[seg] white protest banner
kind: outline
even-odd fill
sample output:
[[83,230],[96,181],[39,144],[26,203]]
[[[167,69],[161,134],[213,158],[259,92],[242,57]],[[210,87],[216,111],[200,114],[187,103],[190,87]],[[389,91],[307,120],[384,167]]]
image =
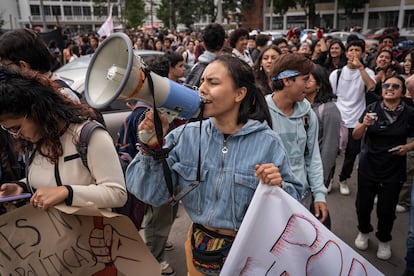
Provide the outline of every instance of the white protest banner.
[[80,208],[61,206],[44,210],[35,208],[31,205],[27,205],[0,216],[0,275],[92,275],[97,276],[146,275],[160,275],[161,271],[160,266],[147,248],[134,224],[127,217],[110,212],[93,208]]
[[246,276],[277,275],[312,275],[316,276],[327,275],[356,275],[360,276],[371,275],[384,275],[349,246],[332,233],[322,224],[302,205],[295,200],[279,187],[259,184],[220,275],[227,276],[242,275]]

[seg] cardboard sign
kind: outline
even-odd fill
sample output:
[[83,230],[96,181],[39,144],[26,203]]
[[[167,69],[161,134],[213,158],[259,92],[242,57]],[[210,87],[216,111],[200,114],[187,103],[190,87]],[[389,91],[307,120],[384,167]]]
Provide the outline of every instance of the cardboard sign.
[[332,233],[322,224],[301,204],[295,200],[279,187],[259,184],[252,201],[246,214],[220,275],[247,275],[251,276],[262,275],[354,275],[362,276],[369,275],[384,275],[349,246]]
[[90,208],[76,208],[62,205],[44,210],[35,208],[29,204],[13,211],[0,216],[0,275],[106,275],[110,276],[121,275],[160,275],[161,271],[159,264],[147,248],[135,226],[127,217],[107,211]]

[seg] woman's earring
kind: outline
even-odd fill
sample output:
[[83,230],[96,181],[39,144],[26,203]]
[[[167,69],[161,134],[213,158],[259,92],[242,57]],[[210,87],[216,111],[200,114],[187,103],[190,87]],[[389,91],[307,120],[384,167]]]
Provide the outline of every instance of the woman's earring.
[[263,66],[260,66],[259,70],[262,71],[263,71]]

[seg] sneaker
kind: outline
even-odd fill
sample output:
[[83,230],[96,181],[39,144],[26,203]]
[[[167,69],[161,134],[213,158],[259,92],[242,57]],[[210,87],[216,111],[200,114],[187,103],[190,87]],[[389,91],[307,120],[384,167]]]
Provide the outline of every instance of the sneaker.
[[165,244],[164,250],[165,249],[166,251],[170,251],[174,249],[174,245],[169,241],[168,240]]
[[402,213],[408,211],[406,210],[408,209],[403,206],[399,204],[397,204],[396,208],[396,212],[398,213]]
[[333,179],[330,180],[332,181],[330,181],[328,186],[327,189],[327,193],[330,193],[332,190],[333,183]]
[[391,258],[391,249],[390,242],[380,242],[379,240],[377,254],[377,258],[384,260],[387,260]]
[[339,182],[340,194],[345,195],[349,195],[350,193],[349,187],[348,186],[346,182],[346,180],[342,181]]
[[175,276],[176,274],[174,270],[166,261],[162,261],[160,264],[161,268],[162,272],[161,270],[161,275],[164,276]]
[[359,232],[359,233],[356,239],[355,240],[355,244],[356,248],[360,249],[361,250],[366,250],[368,247],[369,235],[367,232],[366,234]]

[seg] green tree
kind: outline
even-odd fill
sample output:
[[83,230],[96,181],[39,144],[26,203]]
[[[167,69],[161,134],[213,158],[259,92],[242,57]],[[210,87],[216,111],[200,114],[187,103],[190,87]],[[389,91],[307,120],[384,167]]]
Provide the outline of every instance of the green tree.
[[284,0],[270,0],[273,1],[273,9],[274,13],[276,13],[285,14],[288,10],[292,8],[297,9],[299,5],[304,11],[306,17],[307,17],[309,24],[309,28],[312,28],[316,26],[318,22],[317,21],[315,4],[319,1],[317,0],[292,0],[288,1]]
[[[215,0],[189,0],[185,1],[179,0],[162,0],[156,13],[158,18],[163,22],[165,26],[169,26],[171,19],[172,28],[176,28],[177,24],[181,23],[190,28],[193,23],[197,21],[203,16],[208,15],[213,23],[215,22],[217,17],[217,8],[214,4]],[[245,0],[241,1],[233,0],[222,0],[222,15],[233,14],[238,10],[247,10],[252,7],[254,0]],[[170,5],[171,7],[171,14],[170,11]]]
[[[162,0],[159,6],[158,7],[156,14],[158,19],[159,19],[165,24],[163,25],[168,27],[166,28],[175,28],[177,24],[175,17],[175,0]],[[169,26],[171,22],[172,26]],[[170,9],[171,7],[171,11],[170,13]]]
[[365,3],[369,3],[369,0],[338,0],[338,6],[343,8],[345,11],[346,21],[346,25],[349,25],[350,19],[351,16],[353,11],[364,8]]
[[144,20],[147,15],[145,12],[145,2],[142,0],[125,0],[125,18],[127,19],[126,23],[126,27],[129,28],[133,27],[135,28],[138,26],[142,25]]
[[370,0],[338,0],[338,5],[344,9],[347,16],[349,16],[351,15],[353,11],[364,8],[365,4],[370,2],[368,1]]

